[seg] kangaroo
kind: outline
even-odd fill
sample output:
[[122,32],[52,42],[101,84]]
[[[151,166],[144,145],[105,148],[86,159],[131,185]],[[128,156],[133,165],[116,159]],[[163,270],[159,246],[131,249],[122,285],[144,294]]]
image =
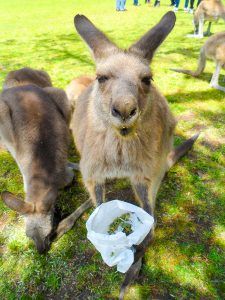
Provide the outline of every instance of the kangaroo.
[[40,70],[36,70],[29,68],[23,68],[21,69],[9,72],[3,84],[3,90],[7,89],[11,87],[29,85],[34,85],[38,86],[42,88],[48,87],[52,87],[52,84],[50,76],[44,71]]
[[209,22],[206,34],[208,36],[210,35],[211,25],[214,20],[216,22],[221,18],[225,20],[225,7],[222,2],[221,0],[203,0],[199,5],[194,14],[194,21],[193,19],[195,29],[194,30],[194,35],[189,35],[189,37],[194,37],[203,38],[204,35],[203,30],[204,23],[205,21],[209,21]]
[[[0,139],[9,151],[17,163],[22,174],[26,196],[24,201],[8,192],[3,192],[1,196],[6,205],[24,216],[26,231],[26,235],[33,240],[39,253],[43,253],[49,249],[54,228],[53,223],[54,208],[57,200],[58,189],[67,185],[71,182],[74,176],[71,164],[67,164],[67,153],[69,142],[69,133],[68,124],[70,117],[70,109],[67,97],[63,90],[52,87],[50,78],[46,72],[28,68],[24,68],[9,73],[4,83],[3,91],[0,95]],[[62,220],[58,225],[56,230],[58,237],[63,234],[63,225],[66,220]],[[80,210],[75,213],[80,214]]]
[[[166,172],[191,148],[198,135],[194,136],[175,149],[173,147],[173,138],[176,122],[165,99],[153,84],[153,75],[149,67],[155,51],[174,27],[176,18],[174,12],[167,12],[157,25],[150,30],[127,50],[120,49],[113,43],[83,15],[76,15],[74,21],[77,31],[90,48],[96,63],[96,80],[78,97],[72,118],[71,125],[76,146],[81,156],[80,167],[84,183],[89,193],[94,206],[98,206],[104,201],[105,193],[105,179],[120,178],[129,178],[131,182],[137,199],[141,206],[150,214],[154,216],[155,201],[158,189]],[[152,230],[140,245],[136,247],[134,263],[128,271],[121,288],[120,299],[123,299],[126,288],[138,274],[141,267],[142,258],[153,236]]]
[[202,47],[200,51],[200,55],[197,69],[198,70],[194,71],[179,69],[170,69],[177,72],[186,74],[190,75],[194,77],[198,77],[204,71],[206,63],[206,58],[209,58],[214,60],[216,64],[215,72],[213,74],[211,79],[210,86],[214,88],[222,91],[225,92],[225,87],[220,86],[218,82],[221,69],[221,68],[225,69],[225,31],[223,32],[217,33],[210,37]]
[[82,92],[94,81],[94,78],[89,76],[79,76],[81,77],[74,78],[69,84],[66,88],[65,91],[67,95],[68,99],[70,103],[71,109],[71,113],[73,113],[77,99]]

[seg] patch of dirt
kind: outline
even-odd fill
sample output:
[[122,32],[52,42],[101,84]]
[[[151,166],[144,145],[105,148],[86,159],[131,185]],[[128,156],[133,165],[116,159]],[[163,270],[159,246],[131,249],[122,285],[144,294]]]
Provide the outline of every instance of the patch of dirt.
[[202,145],[207,147],[212,150],[215,150],[219,148],[220,146],[225,144],[225,136],[217,137],[219,136],[214,136],[211,134],[207,132],[206,131],[204,135],[204,139],[201,143]]
[[[200,245],[204,245],[204,246],[207,252],[208,251],[211,245],[211,236],[206,236],[205,237],[203,233],[207,231],[211,233],[213,225],[212,219],[206,210],[203,214],[203,208],[194,206],[189,203],[189,204],[184,205],[184,210],[188,213],[190,221],[189,226],[185,225],[185,229],[183,232],[183,234],[176,238],[179,243],[182,242],[187,242],[187,241],[191,242],[191,241],[195,243]],[[179,222],[177,225],[180,226]],[[192,224],[193,226],[190,225]]]
[[196,116],[196,114],[194,112],[190,111],[188,112],[187,112],[183,114],[182,114],[179,116],[177,118],[178,121],[182,120],[183,121],[188,121],[193,120]]
[[[106,197],[107,201],[112,201],[110,200],[116,199],[128,202],[133,203],[135,204],[135,199],[133,192],[131,188],[125,188],[127,189],[115,190],[117,191],[109,190],[106,193]],[[137,202],[136,204],[137,205]]]
[[193,128],[192,127],[192,132],[195,131],[193,132],[198,131],[196,132],[200,131],[204,131],[202,130],[207,129],[207,126],[203,124],[195,124]]
[[132,203],[136,205],[138,205],[135,201],[135,196],[132,189],[131,185],[125,188],[124,187],[120,189],[114,187],[114,185],[116,182],[116,180],[113,180],[106,183],[106,197],[107,201],[110,201],[116,199],[127,202]]

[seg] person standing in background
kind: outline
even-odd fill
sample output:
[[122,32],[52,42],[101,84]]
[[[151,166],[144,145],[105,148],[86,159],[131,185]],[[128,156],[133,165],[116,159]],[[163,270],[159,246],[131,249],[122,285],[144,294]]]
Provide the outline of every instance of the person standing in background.
[[126,0],[116,0],[116,11],[125,11],[126,9],[125,10]]
[[156,7],[160,6],[160,0],[155,0],[154,7]]
[[181,0],[175,0],[174,3],[175,3],[174,10],[172,11],[177,12],[179,7],[180,1]]
[[187,12],[193,13],[193,9],[194,3],[195,0],[190,0],[190,8],[188,8],[189,2],[189,0],[185,0],[184,11]]
[[[190,0],[190,6],[188,10],[189,0],[185,0],[184,10],[185,12],[189,12],[189,13],[193,14],[194,10],[194,4],[195,0]],[[198,0],[197,4],[197,8],[198,7],[202,0]]]

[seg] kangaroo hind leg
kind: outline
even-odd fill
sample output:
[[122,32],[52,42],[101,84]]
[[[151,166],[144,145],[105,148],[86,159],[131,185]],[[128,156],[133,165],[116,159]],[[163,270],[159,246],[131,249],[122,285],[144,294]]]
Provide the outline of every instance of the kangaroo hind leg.
[[94,206],[98,206],[104,202],[105,196],[105,183],[98,183],[93,180],[89,180],[85,182],[85,185],[87,188],[91,198]]
[[219,83],[219,77],[221,69],[221,65],[217,62],[215,71],[211,79],[210,86],[218,90],[225,92],[225,87],[220,86]]

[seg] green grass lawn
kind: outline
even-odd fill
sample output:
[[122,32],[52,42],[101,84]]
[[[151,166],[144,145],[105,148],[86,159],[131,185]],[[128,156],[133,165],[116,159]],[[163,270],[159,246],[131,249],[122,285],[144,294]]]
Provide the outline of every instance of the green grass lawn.
[[[142,271],[139,278],[129,289],[126,299],[225,299],[225,259],[224,255],[225,235],[225,94],[209,87],[209,82],[215,67],[213,62],[208,61],[205,72],[200,78],[196,79],[170,71],[169,68],[183,67],[192,69],[196,68],[199,51],[206,38],[200,40],[185,38],[186,34],[192,33],[192,16],[180,10],[177,14],[177,22],[175,28],[156,54],[152,66],[155,83],[167,98],[171,109],[178,119],[176,144],[200,130],[201,135],[193,150],[174,167],[166,177],[158,195],[158,201],[156,210],[157,224],[154,243],[150,246],[145,256]],[[45,69],[50,75],[55,86],[64,88],[72,78],[82,74],[94,74],[94,64],[87,48],[74,30],[73,19],[75,14],[82,13],[87,16],[121,47],[127,47],[156,23],[168,9],[169,1],[163,1],[160,9],[145,5],[143,0],[140,7],[133,7],[131,0],[127,2],[127,12],[115,12],[114,1],[86,1],[40,0],[36,1],[20,0],[0,1],[0,85],[10,70],[16,69],[26,66]],[[23,218],[6,208],[0,200],[0,299],[117,299],[123,275],[106,266],[97,252],[87,239],[85,224],[90,212],[84,215],[77,223],[73,229],[52,245],[50,252],[46,255],[38,255],[31,241],[25,236]],[[6,190],[19,194],[23,194],[22,178],[15,163],[6,150],[0,148],[0,192]],[[71,212],[88,197],[78,173],[76,183],[60,193],[59,206],[65,214]],[[118,181],[109,186],[108,199],[133,200],[128,182]],[[213,33],[225,30],[225,23],[221,21],[212,25]],[[70,151],[71,160],[78,161],[75,151]]]

